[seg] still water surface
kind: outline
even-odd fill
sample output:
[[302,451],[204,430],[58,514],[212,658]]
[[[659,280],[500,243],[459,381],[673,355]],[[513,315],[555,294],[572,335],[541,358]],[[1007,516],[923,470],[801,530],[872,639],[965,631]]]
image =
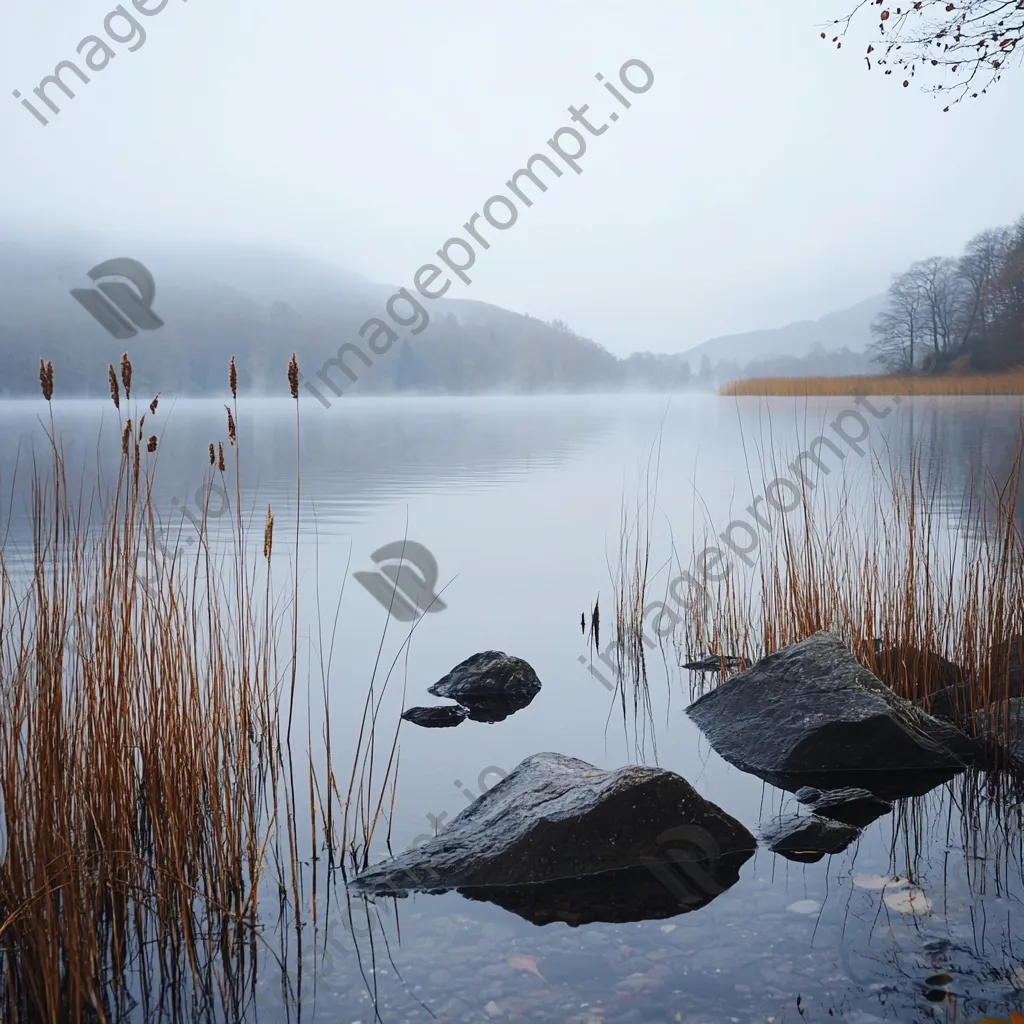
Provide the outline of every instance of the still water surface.
[[[303,674],[317,690],[317,654],[341,601],[327,690],[334,725],[335,763],[346,767],[374,664],[397,662],[388,737],[407,687],[406,706],[435,703],[425,689],[468,655],[491,648],[518,655],[533,665],[544,687],[531,706],[496,725],[465,721],[457,729],[427,730],[402,724],[399,784],[390,829],[396,852],[446,822],[529,754],[553,750],[607,769],[642,761],[674,770],[749,829],[798,807],[793,797],[733,768],[715,754],[684,714],[693,680],[668,642],[647,659],[654,713],[639,731],[579,659],[589,653],[579,620],[598,597],[609,612],[623,516],[650,497],[652,587],[665,586],[673,543],[682,555],[707,524],[723,529],[764,489],[761,465],[770,451],[794,454],[853,401],[621,397],[354,400],[326,410],[304,405],[298,454],[292,402],[252,401],[241,406],[242,505],[259,534],[268,502],[276,517],[274,557],[285,574],[295,553],[296,465],[302,468],[298,542]],[[642,923],[537,926],[492,904],[448,893],[381,902],[374,927],[344,925],[347,904],[340,879],[317,895],[318,933],[306,936],[301,1010],[280,1004],[280,972],[269,953],[259,975],[261,1019],[354,1022],[485,1021],[603,1022],[970,1021],[1024,1009],[1024,917],[1020,820],[1012,802],[999,813],[981,796],[984,781],[964,776],[922,798],[901,802],[843,853],[801,865],[761,848],[741,869],[739,882],[699,911]],[[929,473],[942,482],[935,514],[952,530],[972,466],[1006,476],[1022,410],[1016,400],[911,400],[870,423],[870,452],[896,466],[920,443]],[[158,502],[177,529],[182,507],[194,515],[209,442],[226,438],[223,405],[211,402],[161,403]],[[371,552],[405,536],[427,546],[438,560],[445,610],[424,616],[411,637],[350,574],[373,567]],[[11,499],[6,550],[27,552],[28,461],[44,457],[41,402],[0,405],[0,482]],[[109,403],[53,403],[70,462],[89,480],[99,451],[119,448],[116,415]],[[884,902],[879,877],[908,876],[928,897],[928,913],[904,914]],[[851,455],[827,486],[864,488],[872,458]],[[267,901],[267,950],[278,947],[276,899]],[[317,721],[311,729],[314,762],[324,762]]]

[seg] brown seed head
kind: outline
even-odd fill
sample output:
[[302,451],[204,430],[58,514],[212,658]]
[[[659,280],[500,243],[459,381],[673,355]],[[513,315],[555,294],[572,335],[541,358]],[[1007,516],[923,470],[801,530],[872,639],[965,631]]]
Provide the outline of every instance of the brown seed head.
[[156,451],[157,447],[157,439],[156,435],[152,435],[148,438],[147,445],[147,452],[152,453]]
[[225,466],[223,442],[218,442],[218,451],[217,468],[221,473],[225,472]]
[[155,414],[157,410],[158,403],[159,397],[159,393],[158,393],[151,402],[149,407],[150,413]]
[[288,380],[291,398],[298,400],[299,373],[296,354],[293,353],[288,365]]
[[121,370],[121,377],[125,390],[126,399],[130,398],[131,383],[132,377],[132,365],[126,352],[122,356],[120,368]]
[[234,446],[237,441],[237,435],[236,426],[231,409],[227,406],[224,406],[227,412],[228,432],[228,438],[231,445]]
[[215,447],[213,442],[209,442],[209,456],[210,466],[215,465],[216,458],[215,453]]
[[40,358],[39,379],[43,396],[45,400],[49,402],[51,400],[53,391],[53,366],[51,361],[46,363]]
[[125,425],[122,437],[122,454],[127,456],[132,429],[131,421],[129,418]]
[[229,385],[231,392],[233,398],[237,398],[237,370],[234,356],[232,355],[229,366]]
[[120,391],[115,370],[111,363],[108,366],[108,377],[111,397],[116,408],[119,409],[119,395]]
[[265,522],[264,554],[269,561],[272,551],[274,517],[270,506],[268,505],[267,515]]

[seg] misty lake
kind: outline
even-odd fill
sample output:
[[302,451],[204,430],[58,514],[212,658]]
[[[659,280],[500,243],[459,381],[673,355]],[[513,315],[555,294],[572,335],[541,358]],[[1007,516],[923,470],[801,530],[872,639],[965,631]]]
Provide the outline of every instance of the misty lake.
[[[403,705],[439,704],[425,690],[470,654],[491,649],[517,655],[532,664],[544,687],[528,707],[493,725],[466,720],[456,729],[425,729],[403,722],[395,801],[373,839],[371,862],[400,851],[447,822],[528,755],[553,750],[607,769],[642,763],[671,769],[751,830],[798,809],[793,796],[731,766],[716,754],[684,712],[701,678],[681,669],[686,653],[668,638],[646,653],[651,712],[624,711],[591,667],[608,677],[579,624],[599,598],[608,643],[622,528],[643,504],[649,525],[651,598],[664,597],[673,549],[684,556],[705,526],[721,531],[763,491],[764,464],[779,450],[793,455],[853,401],[730,399],[691,395],[345,400],[326,410],[304,401],[297,454],[294,403],[268,399],[240,401],[241,505],[257,526],[271,505],[275,516],[274,556],[286,578],[298,526],[300,686],[293,751],[297,780],[305,787],[308,748],[319,772],[326,755],[320,720],[321,666],[325,662],[336,770],[345,789],[368,682],[394,668],[380,727],[388,745]],[[344,1023],[532,1021],[587,1024],[849,1021],[976,1021],[1024,1010],[1024,863],[1019,796],[987,793],[985,779],[969,772],[921,797],[899,801],[843,852],[803,864],[762,848],[742,866],[738,882],[699,910],[653,920],[539,925],[491,903],[450,892],[366,904],[347,895],[340,871],[328,877],[321,839],[305,836],[300,940],[291,905],[281,909],[276,888],[261,898],[263,929],[252,1019],[326,1021]],[[940,531],[954,531],[971,472],[1006,478],[1023,409],[1017,400],[907,399],[871,425],[867,456],[851,455],[824,485],[861,493],[875,457],[898,466],[918,445],[936,492],[933,513]],[[179,513],[195,514],[210,442],[226,439],[222,402],[163,399],[154,423],[161,436],[157,502],[189,551],[196,531]],[[371,553],[405,537],[426,546],[437,560],[444,609],[423,616],[412,635],[353,576],[375,568]],[[39,400],[0,404],[7,568],[32,549],[27,515],[31,456],[45,461],[44,404]],[[109,402],[54,401],[54,414],[69,463],[88,479],[102,451],[119,451],[116,414]],[[926,897],[910,906],[898,895],[912,886]],[[286,962],[291,994],[283,997],[281,961]],[[301,503],[296,507],[296,466],[301,468]]]

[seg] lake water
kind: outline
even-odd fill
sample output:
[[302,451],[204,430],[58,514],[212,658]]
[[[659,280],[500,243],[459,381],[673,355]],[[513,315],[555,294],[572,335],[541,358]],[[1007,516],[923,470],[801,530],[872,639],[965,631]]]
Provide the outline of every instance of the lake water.
[[[298,553],[303,664],[317,690],[317,650],[340,602],[328,688],[337,763],[347,768],[373,666],[397,664],[383,732],[390,738],[407,687],[406,706],[437,703],[425,690],[467,655],[494,648],[522,657],[534,667],[544,687],[529,707],[494,725],[465,720],[457,729],[427,730],[405,723],[390,840],[396,852],[447,821],[529,754],[553,750],[607,769],[640,762],[671,769],[755,833],[761,823],[798,809],[794,798],[723,762],[684,714],[693,683],[669,641],[647,656],[652,712],[643,722],[625,718],[591,667],[608,676],[581,633],[580,617],[599,597],[607,631],[623,519],[650,495],[651,589],[665,591],[673,547],[681,553],[709,524],[722,531],[764,490],[764,452],[797,452],[846,410],[860,409],[868,434],[822,487],[865,488],[874,455],[897,465],[920,443],[929,474],[942,483],[935,514],[952,530],[972,466],[1006,477],[1022,411],[1017,400],[874,400],[877,416],[845,399],[764,401],[685,395],[459,399],[364,399],[336,403],[329,411],[305,402],[297,456],[293,403],[259,399],[241,403],[242,503],[259,533],[268,502],[276,517],[274,557],[285,573],[294,552],[297,462],[302,471]],[[902,801],[847,850],[814,863],[796,863],[762,848],[741,867],[739,882],[698,911],[636,923],[538,926],[497,906],[451,893],[380,902],[370,930],[361,905],[347,900],[340,877],[318,895],[318,928],[307,930],[301,1008],[280,1004],[280,971],[269,954],[259,973],[259,1019],[340,1022],[597,1022],[974,1021],[1024,1009],[1024,892],[1019,813],[1009,798],[998,812],[980,794],[984,781],[966,775],[919,799]],[[227,438],[222,403],[163,400],[154,422],[162,433],[157,502],[171,522],[183,506],[194,514],[209,442]],[[404,537],[425,545],[436,558],[445,608],[424,616],[411,636],[351,574],[374,569],[371,553]],[[29,550],[27,456],[45,457],[42,401],[0,405],[0,480],[10,509],[5,552],[10,565]],[[70,464],[93,470],[101,419],[104,449],[118,447],[116,415],[110,403],[53,403]],[[884,899],[877,876],[906,876],[927,896],[927,913],[907,914]],[[276,913],[267,919],[267,949],[275,949]],[[313,758],[322,765],[323,744],[313,722]],[[860,428],[848,417],[842,427],[855,439]],[[374,847],[383,856],[383,825]]]

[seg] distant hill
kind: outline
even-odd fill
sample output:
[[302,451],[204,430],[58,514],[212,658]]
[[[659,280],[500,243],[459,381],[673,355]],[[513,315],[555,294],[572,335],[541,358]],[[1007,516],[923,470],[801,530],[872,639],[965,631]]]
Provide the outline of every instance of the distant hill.
[[[345,394],[394,392],[471,393],[491,391],[596,390],[621,387],[624,376],[622,362],[598,344],[567,329],[474,300],[419,299],[431,322],[419,335],[393,323],[399,338],[386,353],[373,354],[357,331],[371,317],[387,319],[386,304],[398,289],[306,259],[265,252],[206,249],[197,254],[154,250],[138,254],[157,281],[154,311],[165,325],[122,342],[112,337],[68,294],[72,288],[90,288],[87,270],[108,254],[0,238],[0,395],[36,394],[39,357],[54,361],[57,393],[98,396],[107,394],[107,364],[117,364],[124,350],[132,354],[138,393],[158,390],[168,395],[223,393],[230,356],[236,357],[241,387],[258,393],[285,394],[287,360],[296,351],[302,373],[332,401],[338,396],[315,376],[346,342],[355,343],[372,358],[370,367],[349,355],[345,360],[359,378],[352,384],[337,367],[326,374]],[[409,306],[399,303],[398,316],[408,316]]]
[[[386,304],[398,289],[300,256],[258,250],[204,247],[196,252],[151,247],[138,254],[157,280],[154,310],[165,326],[121,342],[110,335],[68,294],[72,288],[90,288],[87,271],[102,259],[124,253],[97,253],[85,245],[0,237],[0,397],[37,394],[39,357],[54,361],[57,394],[101,397],[107,394],[107,364],[117,364],[123,351],[131,353],[139,397],[158,391],[166,395],[224,394],[228,360],[235,355],[242,389],[255,393],[284,394],[287,360],[296,351],[302,376],[331,402],[338,399],[331,382],[345,394],[422,393],[430,394],[511,393],[708,389],[744,374],[742,364],[774,355],[789,358],[794,373],[821,366],[821,347],[863,349],[865,327],[880,304],[876,299],[809,324],[716,339],[683,354],[637,353],[623,360],[558,321],[550,323],[471,299],[419,299],[431,322],[419,335],[394,324],[399,340],[365,364],[350,353],[345,360],[358,379],[351,383],[338,367],[323,369],[343,344],[352,343],[371,354],[357,330],[371,317],[387,319]],[[398,317],[407,316],[410,308],[399,303]],[[805,365],[790,360],[814,353]],[[703,355],[719,366],[707,367]]]
[[741,365],[756,361],[785,357],[804,357],[810,355],[818,344],[826,351],[836,351],[846,348],[854,352],[863,352],[871,340],[870,325],[885,306],[885,296],[880,295],[866,300],[847,309],[829,314],[815,321],[800,321],[781,327],[713,338],[682,353],[695,369],[705,354],[713,363],[724,362]]

